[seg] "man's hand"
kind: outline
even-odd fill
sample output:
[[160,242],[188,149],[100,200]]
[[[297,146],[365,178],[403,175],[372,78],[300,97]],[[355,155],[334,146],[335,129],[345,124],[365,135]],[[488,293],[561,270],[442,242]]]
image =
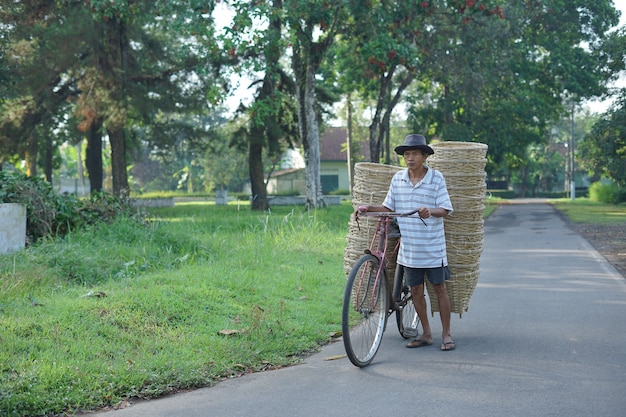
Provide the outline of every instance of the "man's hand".
[[359,205],[355,210],[353,214],[355,220],[358,220],[359,216],[359,214],[364,213],[368,211],[368,207],[363,205]]

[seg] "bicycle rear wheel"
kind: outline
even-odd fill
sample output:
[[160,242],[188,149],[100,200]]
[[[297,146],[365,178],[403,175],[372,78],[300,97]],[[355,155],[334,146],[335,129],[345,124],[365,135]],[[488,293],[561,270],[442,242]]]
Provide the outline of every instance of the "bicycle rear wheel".
[[372,255],[363,255],[354,265],[349,275],[344,295],[342,318],[342,326],[344,346],[348,357],[353,364],[358,367],[363,367],[371,363],[380,346],[386,324],[388,305],[388,284],[384,268],[379,268],[380,264],[379,259]]
[[401,336],[407,339],[412,338],[416,338],[418,335],[419,317],[414,306],[410,289],[405,281],[404,268],[403,266],[398,264],[396,267],[396,271],[394,279],[393,299],[396,303],[396,319],[399,332]]

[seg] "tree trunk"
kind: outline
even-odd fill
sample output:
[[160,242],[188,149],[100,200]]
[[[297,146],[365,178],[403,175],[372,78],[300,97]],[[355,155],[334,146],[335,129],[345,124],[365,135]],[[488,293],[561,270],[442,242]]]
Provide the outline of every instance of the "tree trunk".
[[124,130],[126,123],[127,108],[125,102],[128,40],[126,36],[126,30],[123,20],[112,19],[108,23],[106,33],[104,61],[102,65],[106,82],[106,86],[109,90],[109,94],[113,102],[111,105],[113,108],[108,109],[106,118],[104,122],[111,146],[112,183],[113,193],[119,196],[129,192],[128,177],[126,169],[126,147]]
[[[454,122],[453,116],[453,112],[451,104],[449,102],[450,88],[446,83],[443,87],[444,105],[444,115],[443,113],[444,121],[444,125],[450,126]],[[444,138],[444,140],[448,140],[448,138]]]
[[308,65],[305,74],[304,97],[304,116],[306,120],[306,126],[305,135],[306,139],[305,154],[306,168],[305,166],[307,209],[321,208],[326,206],[323,196],[321,183],[320,166],[320,154],[319,129],[317,115],[315,108],[316,99],[315,94],[315,73]]
[[369,127],[370,135],[370,147],[371,161],[379,164],[383,148],[383,144],[386,138],[387,143],[386,150],[386,162],[390,164],[390,148],[389,139],[391,114],[401,98],[402,93],[406,90],[413,80],[415,76],[414,72],[405,72],[402,76],[401,81],[396,90],[394,96],[390,99],[393,84],[392,80],[395,73],[396,67],[394,66],[389,69],[386,75],[381,75],[380,80],[380,85],[379,96],[377,100],[376,110],[372,122]]
[[311,56],[315,56],[320,60],[323,52],[318,50],[307,42],[300,42],[308,45],[308,49],[302,48],[302,44],[294,45],[292,59],[292,64],[296,80],[295,84],[298,107],[298,127],[304,149],[305,157],[306,203],[307,209],[326,207],[323,197],[320,172],[319,127],[316,109],[315,76],[317,65]]
[[26,164],[26,174],[31,177],[34,177],[38,175],[37,168],[37,164],[38,144],[37,140],[35,136],[31,135],[28,139],[28,142],[25,160]]
[[82,154],[82,140],[76,145],[77,157],[77,175],[78,183],[81,188],[81,194],[84,195],[85,193],[85,185],[84,170],[84,166]]
[[46,180],[51,184],[53,183],[53,156],[54,152],[53,148],[52,139],[50,136],[46,136],[45,141],[45,155],[44,168]]
[[126,167],[126,150],[124,132],[123,128],[116,128],[114,129],[107,129],[107,131],[111,145],[111,160],[112,172],[113,194],[120,196],[129,193],[129,188]]
[[391,67],[387,74],[380,74],[379,78],[380,82],[379,93],[376,104],[375,114],[369,127],[370,137],[370,161],[376,163],[380,163],[380,156],[382,148],[382,143],[383,137],[381,134],[382,114],[383,115],[388,95],[388,89],[391,84],[391,79],[395,67]]
[[381,123],[380,119],[380,115],[378,107],[369,128],[370,134],[370,142],[369,140],[370,148],[370,161],[374,163],[379,163],[380,159],[380,155],[381,143],[379,135],[379,127]]
[[528,165],[527,165],[526,164],[522,170],[521,187],[521,197],[525,199],[527,191],[528,185],[528,170],[529,172]]
[[[269,210],[269,202],[267,194],[267,184],[265,178],[265,172],[263,164],[263,151],[266,146],[271,156],[273,149],[279,149],[278,142],[283,134],[269,134],[272,130],[276,132],[281,130],[278,119],[279,114],[267,114],[259,121],[253,119],[250,124],[250,134],[248,138],[248,147],[249,151],[248,158],[252,198],[251,205],[251,210]],[[282,49],[278,41],[281,36],[282,22],[278,14],[272,14],[266,36],[268,43],[264,50],[266,68],[262,86],[256,100],[259,102],[279,100],[276,96],[276,88],[275,81],[279,75],[280,61]],[[283,8],[283,0],[272,0],[272,9],[280,12]]]
[[248,155],[251,186],[251,193],[252,197],[251,206],[251,210],[267,210],[269,206],[267,195],[267,191],[264,178],[262,155],[263,149],[263,145],[253,138],[250,140],[249,147],[249,157]]
[[90,192],[93,193],[102,191],[103,185],[103,171],[102,148],[102,118],[97,118],[91,125],[87,137],[87,142],[85,162],[90,184]]
[[354,167],[353,148],[353,123],[352,119],[353,115],[352,99],[350,94],[348,94],[347,103],[347,149],[348,169],[349,191],[352,196],[353,186]]

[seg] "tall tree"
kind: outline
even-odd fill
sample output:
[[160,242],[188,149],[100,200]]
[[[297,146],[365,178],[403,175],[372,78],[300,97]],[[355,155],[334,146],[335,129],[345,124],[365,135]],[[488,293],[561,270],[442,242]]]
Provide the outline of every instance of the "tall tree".
[[[190,111],[206,111],[206,98],[214,100],[214,88],[204,86],[213,79],[201,76],[209,74],[211,51],[213,47],[211,13],[213,2],[180,1],[158,2],[136,0],[114,3],[104,0],[90,1],[94,31],[98,35],[91,47],[88,64],[97,70],[91,80],[94,94],[82,104],[91,110],[85,113],[100,117],[110,140],[113,183],[113,191],[118,194],[129,188],[126,159],[130,128],[134,125],[155,120],[159,113]],[[96,124],[99,119],[95,116],[92,120]]]
[[[50,96],[59,96],[66,84],[71,93],[66,96],[75,106],[76,125],[89,134],[92,144],[97,148],[98,136],[105,130],[111,143],[114,192],[121,193],[128,189],[126,154],[131,130],[141,124],[152,123],[160,113],[208,111],[207,103],[214,103],[219,87],[211,85],[215,79],[210,72],[211,52],[214,48],[210,15],[213,2],[180,1],[158,2],[143,0],[130,0],[115,2],[96,0],[85,2],[64,0],[55,2],[13,2],[10,16],[17,22],[31,22],[31,28],[13,32],[12,45],[17,47],[23,44],[32,45],[34,59],[46,76],[40,80],[50,80],[42,90]],[[45,107],[48,112],[54,112],[50,105],[42,106],[40,96],[32,94],[36,82],[27,82],[28,89],[18,92],[22,102],[29,98],[39,107]],[[101,181],[96,171],[97,158],[90,158],[89,171],[94,173],[94,181],[97,189]],[[28,74],[27,68],[37,68],[21,59],[19,74]],[[28,128],[22,115],[21,129]],[[28,134],[19,134],[18,138],[28,138]]]
[[305,150],[307,208],[317,208],[325,206],[322,191],[320,171],[320,144],[319,140],[320,132],[319,126],[318,99],[316,95],[317,75],[323,61],[327,58],[327,54],[337,35],[342,29],[342,24],[347,18],[346,1],[329,2],[324,0],[309,1],[297,0],[286,0],[285,5],[292,49],[292,66],[296,82],[296,95],[298,102],[298,116],[300,136]]
[[421,27],[430,6],[424,2],[414,1],[399,2],[395,1],[372,2],[366,5],[355,1],[350,4],[352,16],[339,43],[341,83],[348,91],[357,91],[362,100],[373,101],[373,114],[369,128],[370,157],[372,162],[379,162],[384,153],[383,142],[388,131],[392,111],[399,101],[404,91],[417,75],[420,52],[417,42],[420,32],[416,27]]
[[67,99],[72,92],[71,82],[61,76],[73,58],[56,48],[58,43],[67,41],[68,33],[67,29],[59,25],[60,14],[52,2],[45,2],[36,4],[29,2],[12,2],[1,8],[0,17],[4,33],[2,45],[7,52],[2,58],[10,69],[5,90],[7,94],[1,104],[4,111],[0,112],[0,140],[6,152],[26,161],[27,171],[30,175],[37,175],[38,159],[40,148],[48,150],[45,163],[47,176],[50,181],[51,154],[50,147],[52,132],[58,122],[55,116],[67,108]]
[[[294,83],[281,63],[287,42],[283,34],[286,10],[282,0],[251,3],[246,1],[234,1],[233,5],[236,11],[232,26],[227,27],[223,40],[228,54],[232,59],[231,65],[235,71],[250,75],[254,80],[249,87],[255,89],[254,102],[248,106],[240,105],[239,114],[246,118],[246,123],[234,132],[234,145],[247,148],[252,198],[251,210],[265,210],[270,207],[267,192],[266,165],[263,159],[267,157],[276,161],[285,147],[294,147],[297,140],[297,135],[294,105]],[[256,39],[256,43],[249,43],[250,38]]]
[[265,39],[262,50],[262,55],[265,61],[264,75],[254,104],[250,110],[250,123],[248,156],[253,199],[252,204],[252,210],[264,210],[269,208],[266,185],[267,183],[264,179],[263,153],[265,143],[270,156],[277,157],[282,149],[280,145],[281,139],[291,144],[293,133],[289,128],[292,124],[288,117],[285,121],[281,116],[291,112],[285,112],[289,102],[289,93],[293,93],[293,84],[281,67],[280,63],[284,44],[284,40],[282,36],[283,24],[282,18],[283,0],[273,0],[271,4],[268,27],[265,33]]
[[[347,91],[356,91],[362,99],[372,103],[372,118],[369,128],[371,161],[378,162],[384,154],[388,163],[390,144],[385,142],[389,136],[392,113],[413,81],[418,81],[423,85],[431,85],[436,82],[437,70],[441,68],[447,69],[457,45],[469,41],[463,34],[483,26],[495,17],[499,9],[490,2],[483,2],[479,5],[474,1],[378,1],[365,4],[357,1],[351,2],[351,16],[345,35],[341,38],[339,51],[341,71],[341,83]],[[462,78],[468,77],[474,81],[481,81],[467,68]],[[449,80],[437,80],[445,86]],[[466,68],[458,64],[454,69]]]

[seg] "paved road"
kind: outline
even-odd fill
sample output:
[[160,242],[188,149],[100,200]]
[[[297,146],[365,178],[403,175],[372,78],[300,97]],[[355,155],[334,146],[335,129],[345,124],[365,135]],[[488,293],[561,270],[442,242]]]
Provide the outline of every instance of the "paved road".
[[[279,370],[249,375],[220,383],[213,387],[156,400],[136,403],[125,409],[103,413],[107,417],[148,416],[152,417],[259,416],[285,417],[425,415],[440,416],[585,416],[622,416],[626,410],[626,280],[581,237],[570,230],[550,205],[536,204],[500,206],[486,222],[480,279],[467,311],[461,319],[455,314],[451,325],[458,349],[441,353],[438,342],[427,348],[405,349],[404,341],[390,325],[377,356],[369,367],[357,369],[346,358],[329,361],[324,359],[344,353],[342,342],[334,343],[306,360],[304,364]],[[440,324],[436,316],[433,331],[440,333]]]

